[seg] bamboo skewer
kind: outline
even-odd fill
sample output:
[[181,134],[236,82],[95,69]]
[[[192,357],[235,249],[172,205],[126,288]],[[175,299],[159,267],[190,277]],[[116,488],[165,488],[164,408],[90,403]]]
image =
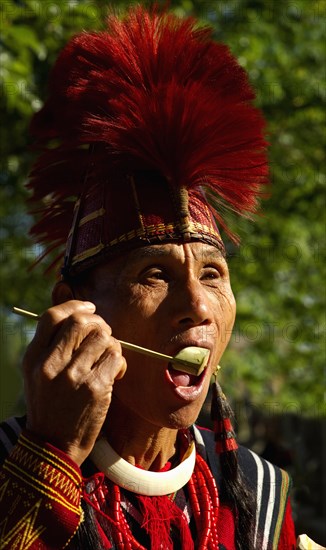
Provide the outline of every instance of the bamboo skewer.
[[[207,365],[210,353],[208,349],[194,346],[184,348],[174,356],[171,356],[164,354],[133,344],[124,341],[118,340],[123,348],[135,351],[142,354],[161,359],[162,360],[170,362],[174,365],[175,370],[198,376],[203,372]],[[16,314],[38,321],[40,319],[40,315],[17,307],[13,307],[12,311]]]
[[38,320],[40,319],[40,315],[17,307],[13,307],[12,309],[13,313],[17,314],[24,317],[33,319],[34,320]]

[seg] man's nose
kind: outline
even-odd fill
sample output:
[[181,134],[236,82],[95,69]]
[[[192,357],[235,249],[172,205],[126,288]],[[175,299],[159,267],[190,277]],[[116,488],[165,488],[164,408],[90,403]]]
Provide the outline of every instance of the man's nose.
[[206,291],[202,284],[197,279],[187,280],[187,284],[180,285],[176,290],[173,300],[173,308],[174,312],[173,319],[174,325],[179,326],[181,325],[185,327],[188,326],[208,325],[213,321],[212,306],[210,302]]

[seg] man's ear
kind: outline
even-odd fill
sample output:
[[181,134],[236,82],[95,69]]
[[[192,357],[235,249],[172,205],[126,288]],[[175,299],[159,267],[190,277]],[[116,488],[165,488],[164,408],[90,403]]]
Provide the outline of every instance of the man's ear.
[[74,293],[72,289],[68,283],[63,281],[58,281],[55,285],[52,292],[52,301],[53,305],[58,305],[63,303],[67,301],[75,299]]

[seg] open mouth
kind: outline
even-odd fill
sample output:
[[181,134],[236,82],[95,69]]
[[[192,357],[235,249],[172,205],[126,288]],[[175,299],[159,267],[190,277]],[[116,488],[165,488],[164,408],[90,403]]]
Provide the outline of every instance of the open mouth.
[[169,363],[167,371],[168,371],[168,375],[170,379],[176,387],[188,387],[195,386],[199,385],[205,375],[205,370],[198,376],[180,371],[173,368],[173,364]]

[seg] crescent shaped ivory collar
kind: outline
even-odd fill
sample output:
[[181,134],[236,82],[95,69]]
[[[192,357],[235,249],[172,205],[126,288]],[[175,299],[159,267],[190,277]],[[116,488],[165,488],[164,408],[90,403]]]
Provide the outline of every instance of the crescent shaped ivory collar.
[[195,444],[192,442],[181,463],[173,469],[162,472],[156,472],[144,470],[132,465],[117,454],[106,439],[100,439],[95,444],[90,456],[91,459],[98,469],[104,473],[109,479],[121,487],[132,492],[142,495],[149,496],[159,496],[168,495],[175,492],[185,485],[190,479],[194,469],[196,456]]

